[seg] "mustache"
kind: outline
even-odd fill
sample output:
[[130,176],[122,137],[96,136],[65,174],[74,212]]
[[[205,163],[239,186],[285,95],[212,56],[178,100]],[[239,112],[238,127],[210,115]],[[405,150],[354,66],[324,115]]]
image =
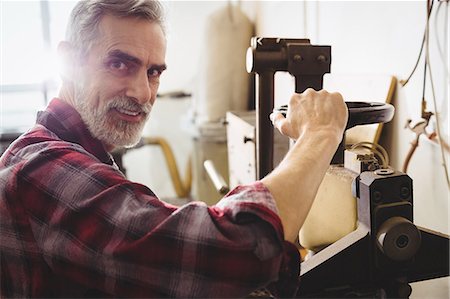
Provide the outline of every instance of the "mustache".
[[120,108],[141,113],[148,114],[151,112],[152,108],[153,105],[149,102],[143,105],[138,103],[134,98],[123,96],[118,96],[110,99],[107,104],[105,108],[107,109]]

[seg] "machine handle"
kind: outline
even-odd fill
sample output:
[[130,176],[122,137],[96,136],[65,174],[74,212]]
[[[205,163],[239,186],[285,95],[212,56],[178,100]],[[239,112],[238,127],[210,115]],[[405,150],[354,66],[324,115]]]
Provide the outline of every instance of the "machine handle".
[[[391,104],[375,102],[345,102],[347,106],[348,110],[348,121],[345,129],[349,129],[355,126],[360,125],[370,124],[377,123],[385,123],[391,121],[394,115],[395,108]],[[283,105],[280,107],[278,107],[273,110],[274,113],[280,113],[285,117],[288,109],[288,105]]]

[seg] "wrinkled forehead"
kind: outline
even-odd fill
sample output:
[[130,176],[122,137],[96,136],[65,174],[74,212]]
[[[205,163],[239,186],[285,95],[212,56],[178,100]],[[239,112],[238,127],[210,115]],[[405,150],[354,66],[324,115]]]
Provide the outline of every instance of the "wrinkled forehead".
[[141,17],[118,17],[107,13],[106,15],[102,16],[97,25],[97,38],[119,37],[123,38],[129,36],[130,38],[139,36],[141,38],[145,40],[150,38],[156,41],[161,39],[165,40],[165,34],[163,28],[158,22]]
[[130,17],[118,17],[111,15],[106,15],[100,20],[93,47],[104,52],[110,52],[116,50],[120,50],[134,56],[136,56],[144,62],[152,63],[164,63],[166,47],[166,39],[162,27],[156,22],[142,18]]

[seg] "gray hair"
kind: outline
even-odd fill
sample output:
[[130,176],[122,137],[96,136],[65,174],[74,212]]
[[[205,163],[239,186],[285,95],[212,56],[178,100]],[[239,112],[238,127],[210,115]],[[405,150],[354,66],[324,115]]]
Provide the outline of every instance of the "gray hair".
[[99,23],[102,17],[108,14],[119,17],[131,17],[140,18],[154,22],[160,25],[165,34],[164,17],[164,9],[162,4],[157,0],[83,0],[78,2],[72,11],[66,31],[66,39],[78,50],[80,55],[86,54],[92,46],[97,36]]

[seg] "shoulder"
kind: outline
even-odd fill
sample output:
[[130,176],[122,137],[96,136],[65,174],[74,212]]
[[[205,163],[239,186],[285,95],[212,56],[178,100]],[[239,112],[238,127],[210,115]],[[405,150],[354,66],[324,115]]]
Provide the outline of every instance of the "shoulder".
[[93,194],[98,193],[107,188],[119,185],[129,186],[131,184],[120,171],[112,165],[104,163],[79,144],[61,139],[57,136],[44,128],[37,127],[20,137],[13,145],[3,161],[6,167],[15,170],[9,173],[9,181],[13,180],[27,195],[44,193],[47,195],[54,194],[50,197],[65,197],[69,198],[88,193]]
[[5,156],[13,160],[8,162],[13,164],[22,161],[30,161],[34,159],[45,159],[52,155],[57,155],[73,153],[77,153],[81,155],[91,156],[88,151],[78,144],[60,139],[56,134],[41,125],[37,125],[22,135],[12,143],[5,154]]
[[112,176],[116,176],[121,179],[124,178],[123,174],[113,166],[103,162],[88,150],[78,143],[60,139],[56,134],[41,125],[37,125],[14,141],[2,157],[2,166],[16,169],[16,176],[25,176],[30,179],[42,180],[43,176],[56,178],[59,176],[71,174],[72,175],[92,177],[95,174],[102,174]]

